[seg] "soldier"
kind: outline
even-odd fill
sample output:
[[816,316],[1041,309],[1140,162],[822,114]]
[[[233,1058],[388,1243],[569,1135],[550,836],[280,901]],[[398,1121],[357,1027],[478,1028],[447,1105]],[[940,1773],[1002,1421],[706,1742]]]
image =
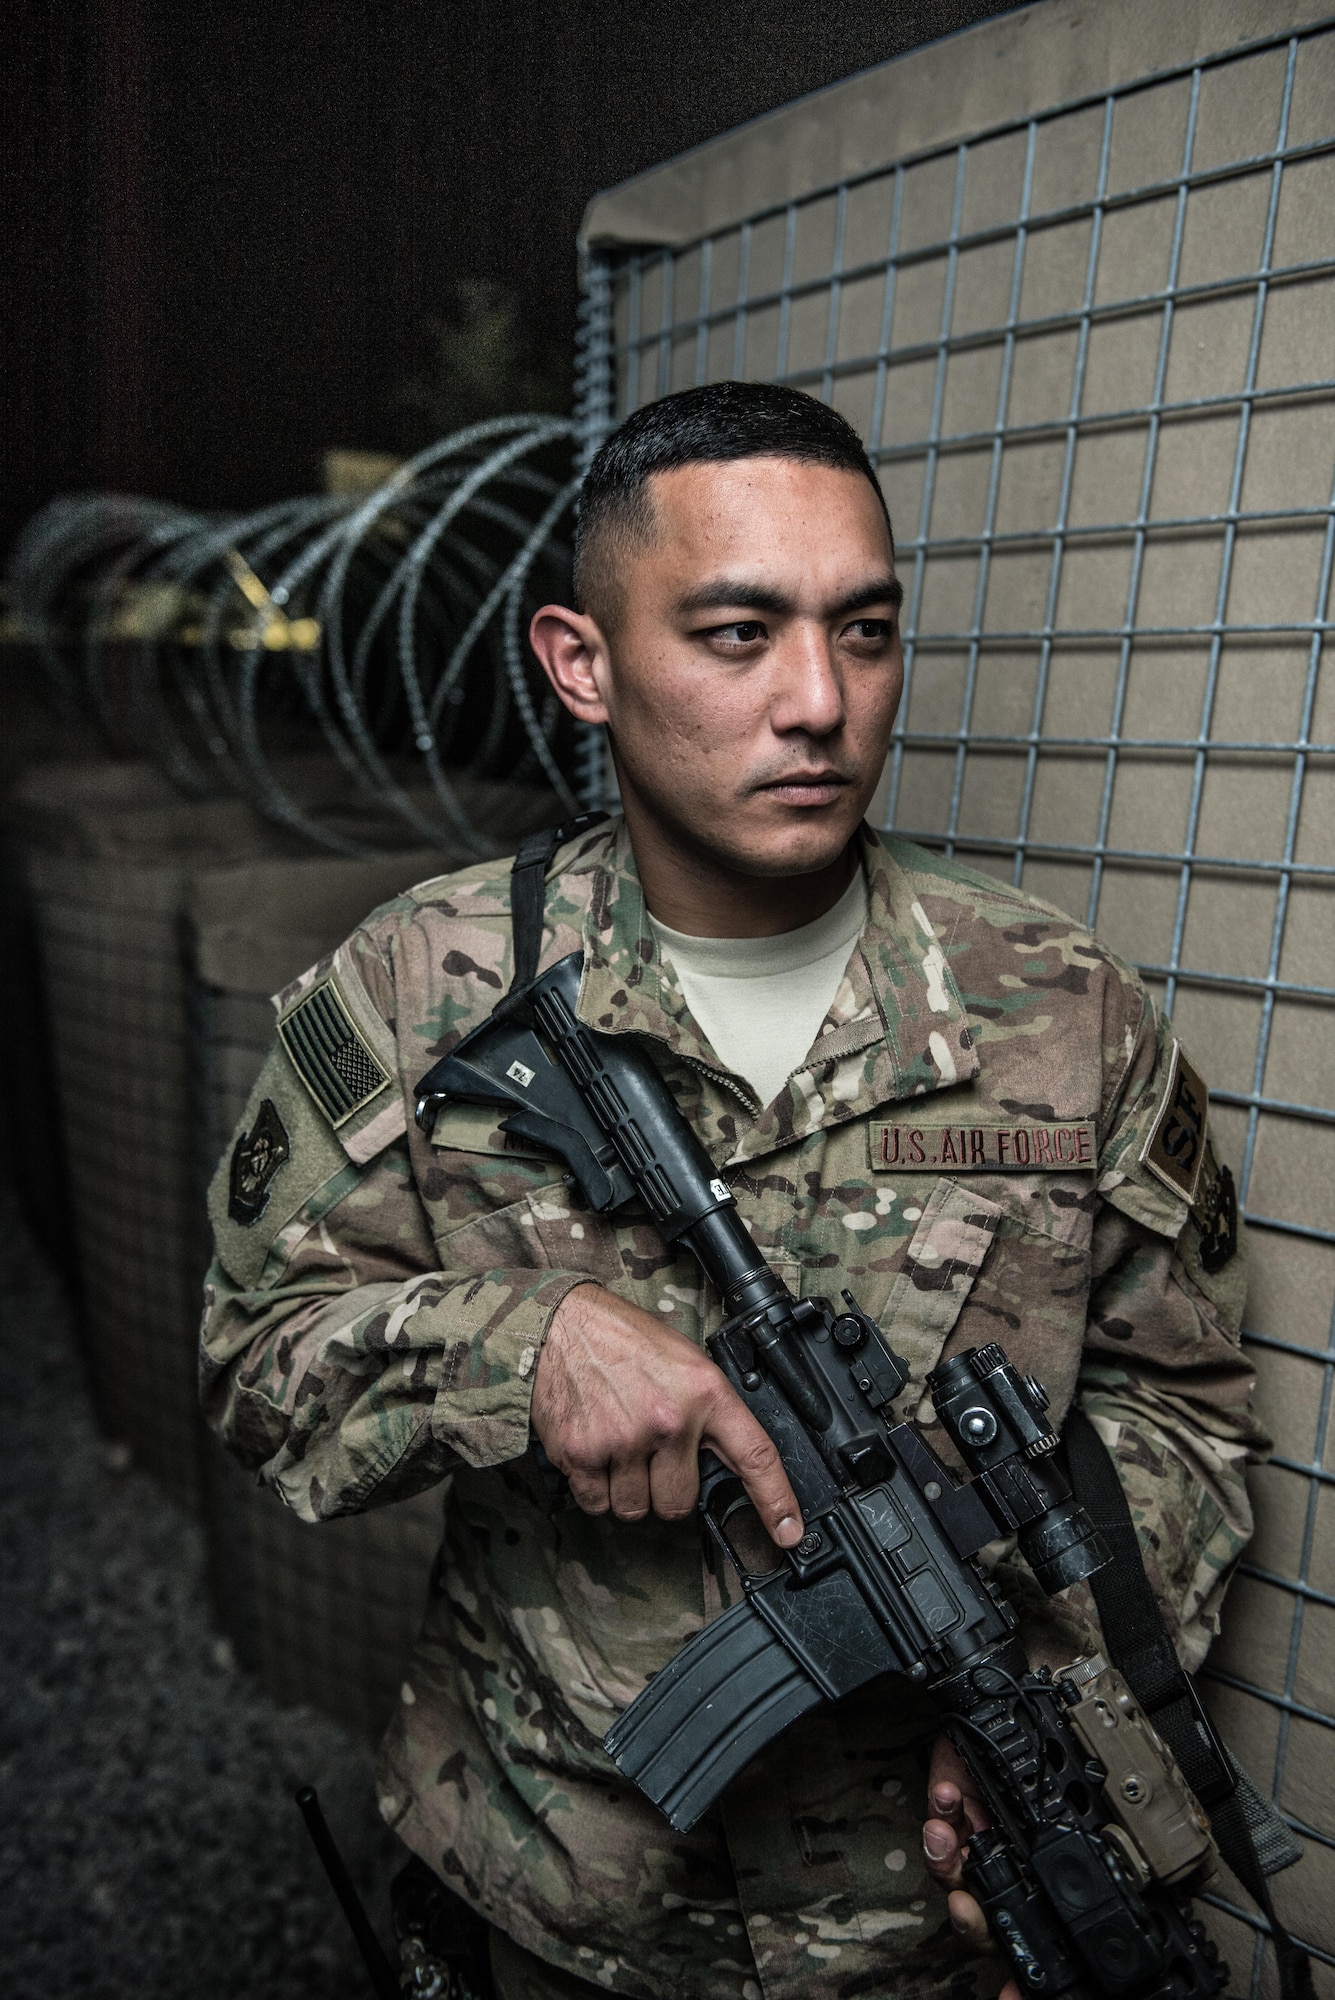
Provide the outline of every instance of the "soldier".
[[[767,1256],[799,1293],[854,1293],[913,1367],[895,1414],[931,1420],[922,1382],[942,1355],[996,1338],[1047,1386],[1057,1421],[1077,1397],[1110,1447],[1130,1497],[1152,1582],[1183,1661],[1196,1667],[1216,1629],[1224,1580],[1251,1532],[1243,1462],[1260,1445],[1237,1328],[1245,1281],[1224,1177],[1210,1149],[1204,1088],[1136,977],[1079,924],[1014,889],[865,825],[903,683],[893,540],[880,488],[854,431],[822,404],[789,389],[731,383],[672,396],[631,416],[596,456],[580,503],[575,609],[547,605],[532,622],[533,648],[570,712],[609,729],[625,816],[565,842],[549,869],[540,965],[583,950],[580,1015],[594,1029],[644,1038]],[[447,1105],[429,1136],[413,1127],[413,1085],[496,1004],[513,974],[508,865],[489,862],[409,890],[278,997],[278,1037],[211,1197],[217,1244],[203,1327],[203,1399],[212,1426],[294,1510],[313,1521],[386,1503],[452,1477],[445,1539],[421,1636],[381,1759],[381,1810],[415,1854],[489,1922],[496,1987],[508,1999],[592,1992],[714,2000],[995,1992],[979,1909],[956,1885],[961,1844],[979,1811],[923,1708],[902,1682],[815,1712],[768,1748],[690,1834],[676,1835],[607,1761],[600,1742],[618,1711],[727,1598],[692,1515],[702,1443],[738,1470],[776,1543],[795,1544],[803,1525],[775,1450],[701,1348],[719,1313],[696,1268],[632,1213],[603,1217],[582,1208],[551,1158],[498,1130],[498,1112]],[[1034,1660],[1060,1664],[1099,1641],[1088,1591],[1046,1600],[1014,1551],[996,1555]],[[574,1506],[555,1504],[528,1448],[535,1436],[568,1478]]]

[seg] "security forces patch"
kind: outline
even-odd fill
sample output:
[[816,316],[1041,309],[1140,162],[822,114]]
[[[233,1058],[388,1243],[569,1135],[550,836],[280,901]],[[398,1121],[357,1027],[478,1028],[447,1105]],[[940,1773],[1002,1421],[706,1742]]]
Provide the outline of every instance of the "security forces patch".
[[1212,1145],[1207,1141],[1199,1188],[1191,1213],[1201,1232],[1199,1255],[1202,1268],[1211,1275],[1221,1272],[1236,1253],[1238,1246],[1238,1209],[1236,1191],[1230,1168],[1217,1163]]
[[336,1130],[387,1086],[391,1077],[356,1028],[332,980],[327,979],[311,989],[280,1023],[278,1032],[292,1062],[315,1103]]
[[1195,1202],[1207,1146],[1208,1090],[1177,1042],[1174,1049],[1167,1085],[1156,1117],[1140,1156],[1141,1163],[1163,1184],[1189,1204]]
[[232,1219],[243,1227],[249,1227],[259,1220],[267,1205],[271,1183],[290,1155],[289,1137],[273,1101],[266,1097],[261,1103],[252,1128],[238,1136],[231,1160],[228,1212]]

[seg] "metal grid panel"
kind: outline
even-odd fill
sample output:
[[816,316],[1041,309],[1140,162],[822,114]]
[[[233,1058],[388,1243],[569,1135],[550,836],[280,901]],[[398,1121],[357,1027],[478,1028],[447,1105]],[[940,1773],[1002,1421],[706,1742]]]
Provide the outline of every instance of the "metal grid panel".
[[[1308,1862],[1277,1884],[1280,1903],[1317,1950],[1319,1984],[1335,1964],[1335,1537],[1329,1533],[1335,1460],[1329,1413],[1335,1372],[1335,1066],[1321,1056],[1330,1008],[1335,866],[1335,714],[1320,672],[1331,616],[1335,501],[1335,19],[895,162],[685,245],[591,260],[580,384],[587,451],[617,417],[667,391],[731,376],[792,382],[841,408],[865,436],[901,532],[897,555],[906,586],[906,693],[879,802],[884,823],[1079,912],[1140,968],[1211,1075],[1221,1151],[1235,1163],[1255,1245],[1248,1332],[1278,1453],[1255,1482],[1261,1526],[1207,1673],[1232,1738],[1309,1842]],[[1214,1913],[1236,1980],[1267,1991],[1273,1976],[1249,1909],[1224,1893]]]

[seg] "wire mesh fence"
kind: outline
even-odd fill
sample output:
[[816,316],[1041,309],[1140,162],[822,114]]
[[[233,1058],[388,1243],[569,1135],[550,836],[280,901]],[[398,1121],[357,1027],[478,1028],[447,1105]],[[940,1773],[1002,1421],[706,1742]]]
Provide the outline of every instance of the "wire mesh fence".
[[[899,832],[1009,879],[1087,920],[1141,970],[1210,1076],[1219,1150],[1234,1163],[1255,1246],[1247,1332],[1277,1453],[1254,1478],[1260,1526],[1205,1673],[1230,1734],[1309,1845],[1306,1864],[1278,1882],[1279,1900],[1315,1948],[1321,1984],[1335,1962],[1335,1538],[1331,1533],[1335,1364],[1335,1068],[1326,1052],[1335,988],[1335,700],[1321,668],[1331,626],[1335,514],[1335,20],[1329,19],[905,157],[672,247],[592,253],[587,263],[579,417],[585,457],[617,418],[667,391],[729,377],[787,381],[847,414],[865,439],[891,506],[904,585],[905,696],[875,816]],[[1225,1889],[1213,1902],[1237,1985],[1268,1986],[1274,1976],[1250,1909]],[[584,744],[581,783],[590,802],[611,784],[595,741]]]

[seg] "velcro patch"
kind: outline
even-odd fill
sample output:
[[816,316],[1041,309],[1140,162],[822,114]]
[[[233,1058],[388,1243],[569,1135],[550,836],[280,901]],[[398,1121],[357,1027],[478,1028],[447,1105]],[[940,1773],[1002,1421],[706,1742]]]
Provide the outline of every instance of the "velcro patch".
[[388,1086],[391,1078],[354,1024],[331,978],[313,987],[279,1024],[278,1032],[295,1069],[320,1110],[336,1130]]
[[1162,1102],[1140,1155],[1140,1163],[1163,1184],[1190,1204],[1195,1201],[1207,1144],[1208,1122],[1208,1092],[1206,1084],[1188,1060],[1179,1042],[1175,1046]]
[[1096,1138],[1092,1119],[1048,1123],[1030,1122],[1013,1125],[966,1125],[921,1128],[897,1123],[872,1121],[870,1163],[875,1171],[985,1173],[1092,1171],[1096,1163]]

